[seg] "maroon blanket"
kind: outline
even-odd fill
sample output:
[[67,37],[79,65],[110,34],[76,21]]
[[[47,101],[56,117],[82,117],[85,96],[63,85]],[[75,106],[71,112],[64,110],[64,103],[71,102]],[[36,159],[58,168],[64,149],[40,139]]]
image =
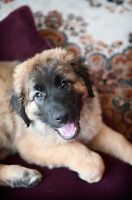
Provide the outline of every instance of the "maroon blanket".
[[16,59],[20,60],[24,60],[35,55],[37,51],[38,53],[43,51],[43,50],[52,48],[52,46],[46,39],[42,39],[37,32],[35,27],[33,18],[32,13],[29,8],[25,6],[20,8],[14,12],[13,12],[6,18],[2,21],[0,23],[0,60],[11,60],[9,61]]
[[[13,199],[14,200],[44,200],[85,200],[128,200],[132,199],[132,167],[128,165],[105,154],[101,154],[103,158],[106,165],[106,171],[101,181],[97,183],[89,184],[79,179],[76,173],[65,168],[62,168],[50,170],[45,167],[41,167],[34,165],[28,164],[21,159],[18,155],[11,156],[4,160],[3,163],[8,164],[19,164],[26,167],[35,168],[39,170],[43,175],[43,179],[41,183],[37,186],[33,188],[24,189],[24,188],[13,189],[9,188],[0,188],[0,199],[3,200]],[[0,24],[0,60],[13,60],[17,59],[24,60],[30,57],[35,55],[35,53],[40,52],[45,49],[49,49],[52,47],[48,41],[40,38],[35,28],[31,11],[28,7],[25,6],[20,8],[12,13],[4,20]],[[107,121],[111,127],[111,125],[107,118]]]

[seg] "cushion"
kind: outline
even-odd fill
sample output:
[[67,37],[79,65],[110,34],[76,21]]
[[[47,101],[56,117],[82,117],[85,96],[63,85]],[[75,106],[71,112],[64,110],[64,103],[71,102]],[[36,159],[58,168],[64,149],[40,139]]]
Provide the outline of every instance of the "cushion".
[[3,163],[8,164],[19,164],[26,167],[31,168],[37,169],[43,176],[42,182],[36,186],[32,188],[19,188],[15,189],[9,188],[0,188],[0,195],[3,200],[13,199],[14,200],[36,200],[34,199],[43,200],[100,200],[130,200],[132,196],[132,167],[110,156],[100,153],[103,159],[106,166],[106,170],[104,175],[101,181],[94,183],[90,184],[84,181],[79,178],[76,172],[71,171],[66,168],[55,168],[51,170],[46,167],[41,167],[34,165],[28,164],[20,158],[18,154],[9,157],[4,160]]
[[31,11],[27,6],[23,6],[10,14],[2,21],[0,23],[0,60],[7,60],[11,61],[15,59],[22,60],[24,60],[33,56],[37,53],[42,52],[43,50],[52,48],[52,46],[49,41],[44,38],[42,39],[39,35],[35,27],[34,22],[33,16]]

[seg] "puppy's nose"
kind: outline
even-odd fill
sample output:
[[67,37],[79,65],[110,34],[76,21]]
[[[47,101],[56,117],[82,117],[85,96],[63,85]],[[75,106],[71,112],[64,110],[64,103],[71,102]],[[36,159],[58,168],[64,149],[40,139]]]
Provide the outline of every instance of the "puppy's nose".
[[66,123],[68,120],[68,115],[69,117],[68,111],[60,111],[62,112],[55,113],[53,114],[53,118],[56,122],[60,124],[61,123]]

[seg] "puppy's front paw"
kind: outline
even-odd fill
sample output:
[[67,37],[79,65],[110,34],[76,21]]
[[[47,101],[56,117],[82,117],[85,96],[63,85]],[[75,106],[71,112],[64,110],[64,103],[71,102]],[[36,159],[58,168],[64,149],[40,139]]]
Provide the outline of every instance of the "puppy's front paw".
[[42,176],[37,170],[29,169],[25,168],[25,173],[24,171],[23,176],[20,182],[19,180],[17,183],[18,184],[14,186],[16,187],[31,187],[35,186],[41,181],[42,177]]
[[3,166],[3,177],[2,174],[0,178],[2,182],[3,187],[4,186],[9,186],[13,188],[15,187],[19,188],[17,187],[32,187],[36,185],[41,181],[42,177],[42,176],[37,170],[25,168],[26,167],[22,167],[18,165],[12,165],[10,166]]
[[93,158],[93,162],[87,163],[89,162],[85,163],[86,165],[87,166],[83,166],[81,172],[80,174],[79,172],[79,177],[84,180],[90,183],[92,183],[100,181],[104,173],[105,167],[102,159],[99,155],[95,154],[95,156]]

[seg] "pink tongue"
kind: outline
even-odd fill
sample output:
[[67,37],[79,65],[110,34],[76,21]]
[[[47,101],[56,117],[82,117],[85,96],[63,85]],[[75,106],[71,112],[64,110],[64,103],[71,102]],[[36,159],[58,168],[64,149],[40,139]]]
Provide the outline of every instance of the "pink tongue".
[[76,131],[76,127],[74,123],[70,123],[72,124],[68,124],[61,128],[58,128],[58,131],[63,135],[69,136],[74,134]]

